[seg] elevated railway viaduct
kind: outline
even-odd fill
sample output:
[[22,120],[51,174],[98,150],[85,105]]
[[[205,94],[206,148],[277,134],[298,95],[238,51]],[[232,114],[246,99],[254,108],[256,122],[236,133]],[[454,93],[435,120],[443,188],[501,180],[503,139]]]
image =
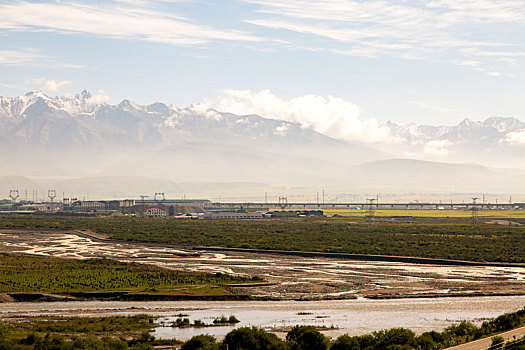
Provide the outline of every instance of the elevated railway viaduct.
[[470,210],[474,207],[480,210],[502,210],[525,209],[525,203],[479,203],[475,204],[471,203],[443,203],[421,202],[397,203],[359,203],[355,202],[349,203],[324,203],[302,202],[213,202],[208,204],[209,209],[220,209],[237,208],[242,207],[246,209],[262,209],[267,208],[296,209],[367,209],[371,206],[377,210],[408,210],[412,209],[417,210]]

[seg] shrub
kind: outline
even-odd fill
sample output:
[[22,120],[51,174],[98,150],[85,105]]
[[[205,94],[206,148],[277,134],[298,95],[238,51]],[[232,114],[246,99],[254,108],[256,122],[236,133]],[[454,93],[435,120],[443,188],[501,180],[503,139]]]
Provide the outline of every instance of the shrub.
[[502,344],[504,342],[504,338],[501,336],[495,336],[491,338],[491,347],[497,345]]

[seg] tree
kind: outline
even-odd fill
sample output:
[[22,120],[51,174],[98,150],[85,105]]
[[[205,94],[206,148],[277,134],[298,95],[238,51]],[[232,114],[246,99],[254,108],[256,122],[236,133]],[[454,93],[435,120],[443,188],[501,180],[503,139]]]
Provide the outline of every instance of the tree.
[[357,338],[348,336],[349,335],[340,335],[335,341],[331,347],[330,350],[360,350],[361,348],[360,344]]
[[216,339],[212,335],[206,334],[204,335],[198,335],[193,337],[182,345],[181,350],[197,350],[212,349],[217,348]]
[[292,350],[324,350],[328,349],[329,345],[328,339],[322,334],[313,326],[295,326],[287,333],[286,339],[289,345]]
[[414,332],[408,329],[402,328],[391,328],[393,329],[379,331],[374,333],[376,340],[376,349],[383,349],[392,348],[392,346],[397,346],[414,345],[415,337]]
[[432,335],[427,332],[426,332],[417,337],[415,341],[415,344],[418,349],[425,350],[432,350],[439,349],[438,345],[432,336]]
[[229,350],[282,350],[286,349],[286,344],[282,341],[274,334],[267,332],[263,329],[255,327],[242,327],[230,331],[225,337],[223,341],[223,345],[227,345]]

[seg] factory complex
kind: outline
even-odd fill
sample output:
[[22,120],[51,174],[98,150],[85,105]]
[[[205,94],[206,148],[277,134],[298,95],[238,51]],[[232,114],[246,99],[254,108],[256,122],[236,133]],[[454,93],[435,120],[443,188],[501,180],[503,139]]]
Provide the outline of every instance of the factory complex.
[[94,200],[79,200],[75,198],[64,198],[62,202],[32,203],[24,201],[4,200],[0,202],[0,214],[38,214],[42,215],[49,214],[69,216],[123,215],[133,215],[153,217],[169,217],[181,219],[227,219],[231,220],[242,219],[257,219],[297,217],[323,216],[323,210],[312,210],[307,209],[295,210],[271,210],[267,208],[257,208],[261,210],[246,210],[243,205],[233,204],[227,207],[222,203],[218,205],[209,200],[203,199],[167,199],[162,197],[154,199]]
[[337,209],[350,210],[365,210],[371,213],[376,210],[459,210],[476,212],[480,210],[525,210],[525,203],[490,203],[483,201],[477,202],[481,198],[473,197],[471,203],[442,203],[409,202],[405,203],[379,203],[377,198],[367,199],[367,203],[324,203],[324,201],[314,203],[288,202],[287,197],[279,197],[279,202],[213,202],[207,199],[168,199],[161,191],[150,198],[143,196],[139,199],[85,200],[64,197],[61,201],[56,200],[56,191],[52,190],[48,191],[49,202],[39,202],[24,200],[19,200],[18,190],[12,190],[9,195],[10,200],[0,200],[0,214],[21,214],[79,216],[117,215],[133,215],[159,218],[168,217],[180,219],[219,219],[230,220],[255,219],[305,217],[317,217],[324,216],[324,210],[333,210]]

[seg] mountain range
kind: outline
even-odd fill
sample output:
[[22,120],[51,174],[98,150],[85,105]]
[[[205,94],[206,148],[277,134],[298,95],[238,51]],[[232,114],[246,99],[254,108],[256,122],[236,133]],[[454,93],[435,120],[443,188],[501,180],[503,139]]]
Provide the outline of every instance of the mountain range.
[[[522,171],[489,169],[472,162],[516,168],[525,168],[525,144],[522,140],[525,124],[516,118],[490,118],[482,122],[466,120],[455,126],[419,126],[414,124],[402,125],[391,122],[385,123],[392,137],[392,142],[369,144],[337,140],[292,122],[267,118],[257,115],[237,115],[213,110],[198,104],[183,109],[157,102],[143,107],[127,99],[114,106],[84,90],[81,94],[50,97],[41,92],[33,92],[17,97],[0,97],[0,160],[3,165],[0,175],[53,176],[72,178],[110,176],[121,184],[123,176],[164,178],[173,181],[215,182],[228,181],[255,181],[278,184],[335,185],[339,186],[403,188],[433,186],[445,188],[451,183],[454,189],[472,189],[485,186],[500,191],[514,189],[525,192]],[[443,177],[453,169],[454,178]],[[449,159],[462,164],[449,164]],[[432,165],[428,160],[441,161]],[[411,161],[401,158],[420,158]]]
[[410,124],[402,125],[391,122],[384,124],[397,141],[380,148],[385,148],[397,154],[403,154],[411,157],[445,161],[453,160],[459,162],[479,162],[501,167],[507,167],[511,164],[516,167],[525,168],[525,123],[515,118],[492,117],[482,121],[464,120],[457,125],[449,126],[434,126]]

